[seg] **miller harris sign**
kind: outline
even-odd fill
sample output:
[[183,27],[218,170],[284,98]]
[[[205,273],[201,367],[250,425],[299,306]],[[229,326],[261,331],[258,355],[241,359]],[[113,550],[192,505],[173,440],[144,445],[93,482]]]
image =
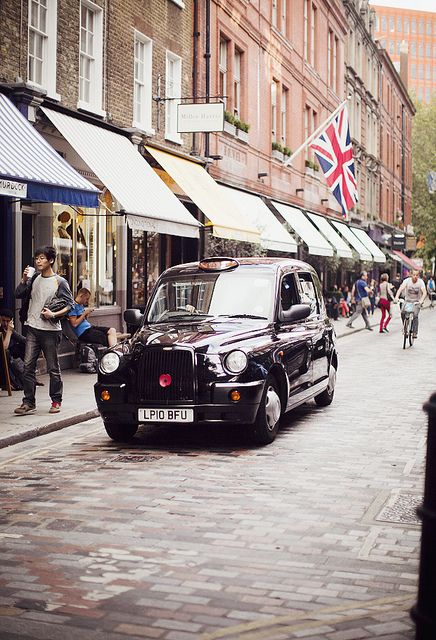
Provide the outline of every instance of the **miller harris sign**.
[[181,102],[178,106],[178,124],[177,128],[179,133],[201,132],[214,132],[223,131],[224,125],[224,103],[181,104]]

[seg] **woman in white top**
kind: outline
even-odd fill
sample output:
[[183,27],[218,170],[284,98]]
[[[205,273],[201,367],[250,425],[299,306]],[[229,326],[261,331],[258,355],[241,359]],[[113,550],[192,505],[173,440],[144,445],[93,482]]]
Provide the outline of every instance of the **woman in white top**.
[[392,286],[389,282],[389,277],[387,273],[381,275],[379,288],[380,290],[380,297],[379,304],[382,314],[380,322],[379,332],[382,333],[388,332],[387,327],[392,317],[390,309],[390,300],[395,300],[392,291]]

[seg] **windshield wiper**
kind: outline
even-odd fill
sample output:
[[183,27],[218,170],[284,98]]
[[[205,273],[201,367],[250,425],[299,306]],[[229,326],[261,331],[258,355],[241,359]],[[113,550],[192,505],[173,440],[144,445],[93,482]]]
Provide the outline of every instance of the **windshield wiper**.
[[267,320],[267,317],[255,315],[247,314],[224,314],[217,317],[220,317],[239,318],[258,319],[262,319]]

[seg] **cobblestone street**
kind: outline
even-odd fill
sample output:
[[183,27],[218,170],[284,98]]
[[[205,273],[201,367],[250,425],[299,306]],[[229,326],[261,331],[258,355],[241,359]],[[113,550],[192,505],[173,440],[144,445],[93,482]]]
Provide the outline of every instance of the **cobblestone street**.
[[415,630],[408,611],[416,599],[420,528],[414,511],[422,496],[427,418],[421,407],[436,387],[435,310],[422,311],[419,338],[411,349],[403,350],[398,312],[389,334],[364,331],[342,338],[338,343],[340,360],[336,397],[331,407],[321,409],[311,402],[286,417],[276,442],[266,448],[253,447],[246,436],[226,430],[180,427],[139,433],[131,446],[116,445],[106,437],[100,418],[0,450],[1,510],[0,531],[0,640],[121,640],[146,638],[164,640],[292,640],[355,640],[359,639],[412,640]]

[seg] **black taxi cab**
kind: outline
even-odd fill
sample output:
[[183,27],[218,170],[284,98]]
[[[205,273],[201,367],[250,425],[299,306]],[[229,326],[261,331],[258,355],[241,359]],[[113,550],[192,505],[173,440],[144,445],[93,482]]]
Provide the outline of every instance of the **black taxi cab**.
[[165,271],[158,279],[144,313],[131,309],[124,312],[126,323],[138,327],[132,338],[108,350],[101,358],[95,392],[96,402],[108,434],[114,441],[126,441],[133,437],[140,425],[155,424],[205,425],[219,423],[234,425],[249,425],[256,443],[267,444],[273,441],[277,433],[281,415],[312,398],[320,406],[328,406],[333,399],[338,363],[335,332],[325,310],[320,283],[315,270],[305,262],[284,258],[232,258],[216,257],[173,267]]

